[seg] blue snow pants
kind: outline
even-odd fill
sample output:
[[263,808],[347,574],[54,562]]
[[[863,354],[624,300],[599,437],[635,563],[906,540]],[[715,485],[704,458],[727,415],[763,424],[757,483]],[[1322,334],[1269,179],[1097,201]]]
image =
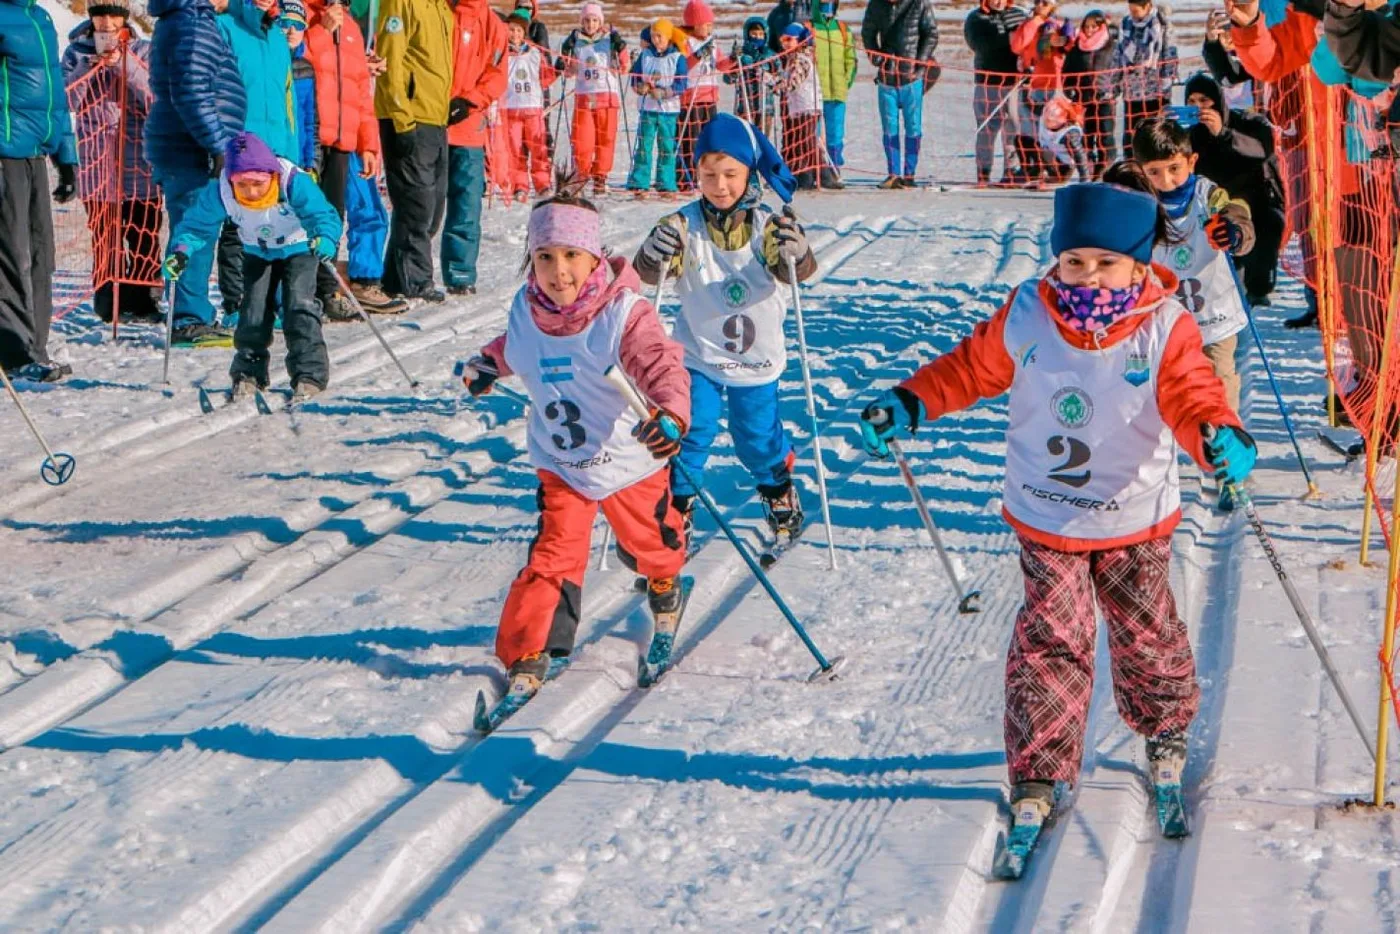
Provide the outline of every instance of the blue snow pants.
[[[793,451],[781,418],[778,381],[756,386],[725,386],[696,371],[688,369],[691,381],[691,427],[683,440],[679,459],[694,480],[702,483],[707,460],[719,432],[726,393],[728,398],[728,427],[738,457],[760,488],[779,487],[790,479]],[[678,470],[672,472],[672,491],[674,496],[692,496],[698,491]]]
[[379,282],[383,274],[388,225],[388,215],[379,192],[377,179],[364,179],[359,176],[363,168],[357,154],[351,154],[346,193],[346,223],[348,243],[348,276],[351,281],[367,284]]
[[441,243],[441,265],[444,284],[451,288],[476,286],[481,233],[481,212],[486,183],[485,170],[485,151],[483,147],[469,147],[449,146],[448,197]]
[[838,168],[844,166],[844,153],[846,101],[825,101],[823,105],[823,118],[826,148],[832,162]]
[[[879,85],[877,91],[878,106],[882,129],[882,140],[890,175],[913,177],[916,173],[921,144],[922,130],[923,80],[918,80],[899,87]],[[903,161],[901,166],[900,125],[903,119]]]
[[639,118],[637,144],[634,161],[627,185],[629,190],[640,191],[650,190],[653,186],[653,144],[657,150],[655,166],[655,189],[664,192],[677,192],[677,170],[676,157],[679,114],[642,111]]

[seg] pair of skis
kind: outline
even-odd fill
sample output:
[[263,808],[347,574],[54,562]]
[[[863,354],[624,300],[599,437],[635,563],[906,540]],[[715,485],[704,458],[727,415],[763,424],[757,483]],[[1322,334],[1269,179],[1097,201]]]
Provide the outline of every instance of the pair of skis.
[[[1060,816],[1072,806],[1072,791],[1066,783],[1057,783],[1055,798],[1048,816],[1041,818],[1033,807],[1024,808],[1025,813],[1014,814],[1012,826],[1009,832],[999,837],[991,873],[995,879],[1011,881],[1020,879],[1039,841]],[[1160,834],[1166,839],[1181,839],[1190,835],[1190,829],[1182,786],[1177,775],[1177,781],[1162,781],[1150,785]]]
[[[645,689],[655,685],[672,667],[677,628],[659,630],[654,633],[647,650],[638,658],[638,686]],[[489,705],[484,692],[479,690],[476,700],[474,716],[474,727],[479,733],[488,734],[528,704],[539,691],[509,691],[494,705]],[[566,657],[552,658],[543,683],[551,681],[558,677],[569,664],[570,659]],[[682,606],[677,621],[677,627],[685,612],[694,584],[694,579],[687,576],[681,578],[682,594]]]

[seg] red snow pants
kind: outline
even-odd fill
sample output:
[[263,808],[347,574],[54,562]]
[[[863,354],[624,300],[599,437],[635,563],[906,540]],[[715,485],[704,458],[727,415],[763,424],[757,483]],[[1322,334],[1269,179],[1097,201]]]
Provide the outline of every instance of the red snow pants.
[[512,165],[511,182],[514,192],[529,192],[532,178],[536,194],[552,188],[550,156],[546,142],[545,125],[542,112],[537,110],[514,110],[505,112]]
[[609,101],[607,107],[591,99],[586,103],[580,99],[574,112],[572,134],[575,161],[579,177],[606,181],[613,167],[615,146],[620,110]]
[[680,513],[671,504],[669,467],[598,502],[585,497],[552,472],[540,470],[537,496],[540,512],[538,530],[526,565],[512,584],[501,616],[496,643],[496,654],[507,667],[527,655],[543,652],[558,656],[571,654],[581,616],[582,589],[588,563],[594,520],[600,505],[620,545],[635,561],[637,572],[649,578],[679,575],[686,558]]
[[1010,781],[1076,781],[1080,770],[1095,667],[1096,603],[1107,623],[1114,696],[1120,715],[1135,732],[1148,736],[1167,730],[1185,730],[1197,712],[1199,700],[1193,657],[1185,625],[1178,616],[1169,580],[1171,537],[1167,536],[1126,547],[1079,553],[1064,552],[1021,538],[1025,602],[1017,618],[1006,666],[1004,734]]

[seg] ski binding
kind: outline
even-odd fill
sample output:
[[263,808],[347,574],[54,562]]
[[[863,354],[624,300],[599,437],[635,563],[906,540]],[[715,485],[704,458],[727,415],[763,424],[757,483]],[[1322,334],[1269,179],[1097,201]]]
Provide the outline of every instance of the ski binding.
[[638,686],[646,689],[657,683],[672,666],[674,645],[677,629],[686,609],[694,584],[694,578],[687,576],[681,578],[682,596],[682,605],[676,617],[675,626],[666,631],[655,631],[646,654],[639,657],[638,668]]
[[[538,689],[530,691],[509,691],[493,706],[488,706],[484,691],[479,691],[476,700],[473,721],[474,728],[481,734],[489,734],[525,706],[538,693]],[[544,679],[545,684],[559,676],[570,663],[568,655],[550,658],[549,666]]]

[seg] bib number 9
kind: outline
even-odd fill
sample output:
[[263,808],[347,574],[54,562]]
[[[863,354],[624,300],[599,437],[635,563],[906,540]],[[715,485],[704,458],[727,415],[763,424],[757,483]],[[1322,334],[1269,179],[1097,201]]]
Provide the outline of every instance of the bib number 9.
[[750,350],[756,338],[756,329],[752,318],[743,314],[735,314],[726,319],[723,324],[723,332],[725,337],[730,339],[724,345],[728,352],[742,355]]
[[513,90],[516,95],[528,95],[532,93],[533,85],[531,81],[516,81],[513,86]]
[[591,67],[586,67],[583,71],[583,81],[590,84],[595,84],[601,79],[601,70]]
[[582,413],[576,403],[566,399],[549,402],[544,411],[547,419],[556,423],[567,432],[567,437],[560,434],[552,434],[552,440],[556,447],[563,451],[574,450],[584,445],[587,440],[586,432],[580,423]]
[[1054,458],[1066,458],[1063,462],[1051,468],[1048,479],[1080,489],[1090,481],[1093,472],[1087,469],[1077,473],[1068,473],[1088,464],[1092,454],[1091,447],[1079,439],[1069,436],[1053,435],[1047,441],[1047,452]]

